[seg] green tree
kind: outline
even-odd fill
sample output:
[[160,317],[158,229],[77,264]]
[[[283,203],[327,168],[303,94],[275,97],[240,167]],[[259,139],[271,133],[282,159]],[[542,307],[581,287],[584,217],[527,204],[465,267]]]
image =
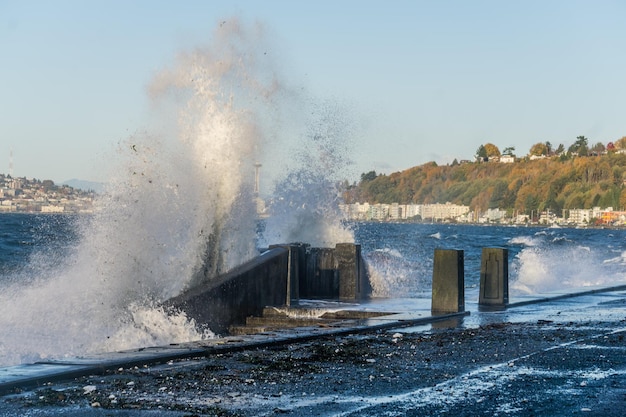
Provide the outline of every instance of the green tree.
[[487,150],[486,150],[485,146],[481,144],[477,149],[475,157],[480,160],[484,160],[484,159],[488,158]]
[[56,187],[53,181],[51,180],[43,180],[42,182],[42,186],[46,192],[56,189]]
[[495,185],[493,189],[489,203],[489,208],[505,208],[504,204],[506,200],[508,189],[508,183],[503,180],[498,180]]
[[578,136],[576,141],[569,147],[568,152],[571,153],[575,153],[579,155],[580,156],[587,156],[589,152],[588,143],[588,139],[584,136]]
[[361,182],[371,181],[375,179],[377,176],[376,172],[374,171],[369,171],[369,172],[361,174]]
[[545,144],[547,151],[546,155],[551,155],[553,150],[552,148],[552,144],[548,141],[546,141]]
[[510,146],[512,147],[507,147],[502,151],[502,155],[515,156],[514,151],[515,151],[515,147]]
[[536,215],[538,210],[539,205],[539,201],[535,195],[530,194],[525,198],[524,202],[524,206],[527,213],[529,214],[533,211],[535,216]]

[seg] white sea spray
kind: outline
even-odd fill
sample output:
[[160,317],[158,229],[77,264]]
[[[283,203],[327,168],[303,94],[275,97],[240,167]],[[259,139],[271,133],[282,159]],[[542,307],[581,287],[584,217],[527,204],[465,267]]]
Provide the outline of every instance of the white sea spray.
[[[160,304],[201,280],[210,279],[257,255],[258,241],[254,167],[258,162],[269,169],[281,194],[274,198],[262,241],[272,243],[295,241],[328,244],[354,240],[351,231],[343,225],[334,204],[340,199],[339,178],[350,163],[338,154],[345,153],[350,134],[332,104],[312,105],[285,84],[266,29],[260,24],[245,25],[235,18],[220,23],[210,44],[180,54],[172,66],[158,73],[148,88],[158,122],[154,129],[138,132],[119,142],[110,163],[112,173],[105,192],[96,202],[96,212],[81,224],[79,242],[71,253],[57,259],[31,263],[28,267],[29,277],[6,286],[0,296],[0,365],[7,365],[52,357],[68,356],[201,339],[213,336],[209,329],[201,328],[181,311],[165,311]],[[280,210],[280,204],[298,208],[290,212]],[[291,183],[291,190],[277,185]]]

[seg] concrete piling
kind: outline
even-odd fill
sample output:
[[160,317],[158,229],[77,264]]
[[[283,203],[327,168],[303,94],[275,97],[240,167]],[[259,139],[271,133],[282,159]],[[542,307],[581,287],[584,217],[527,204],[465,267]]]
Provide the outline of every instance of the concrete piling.
[[493,309],[505,309],[509,301],[508,284],[508,250],[503,248],[483,248],[481,262],[479,305],[480,308]]
[[338,298],[339,292],[339,275],[334,254],[334,249],[330,248],[308,248],[306,258],[306,273],[300,280],[300,296],[304,298],[322,298],[329,299]]
[[307,269],[300,277],[299,287],[300,291],[300,297],[307,298],[317,298],[351,300],[358,300],[368,297],[370,290],[369,282],[361,256],[361,246],[353,243],[339,243],[333,248],[307,248],[305,264]]
[[300,297],[300,281],[306,272],[305,265],[306,251],[309,246],[308,244],[300,243],[291,243],[293,244],[271,245],[270,244],[269,249],[278,248],[286,248],[289,252],[288,256],[287,275],[287,291],[285,303],[286,306],[290,306],[293,304],[297,304]]
[[435,249],[434,256],[431,310],[432,314],[444,314],[462,312],[464,311],[464,252],[460,250]]
[[337,243],[335,249],[335,256],[337,263],[337,269],[339,273],[339,298],[346,300],[357,300],[365,298],[367,290],[365,280],[362,274],[361,259],[361,246],[353,243]]

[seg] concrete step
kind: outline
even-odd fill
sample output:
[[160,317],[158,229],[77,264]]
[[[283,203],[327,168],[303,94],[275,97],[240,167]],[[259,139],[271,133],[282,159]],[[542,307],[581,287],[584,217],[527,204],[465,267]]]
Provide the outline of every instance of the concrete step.
[[274,316],[275,317],[255,317],[251,316],[246,319],[246,325],[253,326],[279,327],[286,328],[313,326],[320,323],[329,321],[328,319],[314,318],[298,318]]
[[382,312],[370,311],[348,310],[342,310],[338,311],[326,312],[320,317],[326,319],[345,320],[349,320],[364,319],[384,316],[389,315],[398,314],[393,312]]
[[315,326],[326,327],[343,320],[353,320],[366,319],[395,314],[391,312],[384,312],[352,310],[324,311],[318,308],[282,307],[276,307],[268,306],[263,309],[262,317],[252,316],[247,317],[245,325],[234,325],[229,327],[229,335],[246,335],[269,332],[298,327],[311,327]]
[[233,336],[237,336],[250,335],[267,332],[272,330],[264,326],[253,326],[245,325],[239,326],[233,325],[229,327],[229,335]]

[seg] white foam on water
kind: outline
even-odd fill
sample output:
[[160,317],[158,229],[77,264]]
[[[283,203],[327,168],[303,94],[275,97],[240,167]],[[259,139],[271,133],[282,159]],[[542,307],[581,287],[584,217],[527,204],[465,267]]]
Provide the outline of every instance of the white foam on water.
[[525,247],[512,262],[510,287],[511,293],[528,294],[548,293],[557,291],[564,292],[580,289],[604,286],[622,285],[626,283],[626,277],[623,275],[621,257],[605,259],[609,254],[605,248],[591,248],[587,246],[564,244],[562,240]]
[[532,246],[536,246],[538,243],[538,239],[528,236],[518,236],[510,239],[508,242],[509,245],[518,245],[528,247]]
[[419,271],[416,270],[417,265],[411,265],[402,255],[398,250],[386,248],[377,250],[364,254],[367,270],[372,288],[372,296],[375,298],[399,298],[413,296],[420,286],[417,282],[417,278]]
[[[106,192],[96,201],[96,213],[82,222],[80,241],[71,255],[28,266],[29,278],[14,277],[0,295],[0,366],[52,357],[68,356],[201,339],[213,336],[209,329],[200,328],[181,311],[166,311],[159,305],[200,280],[209,279],[257,255],[257,229],[254,166],[257,162],[273,167],[282,186],[270,209],[274,216],[267,220],[263,239],[273,244],[294,241],[329,244],[353,240],[352,232],[341,224],[340,217],[328,210],[339,197],[337,178],[348,163],[344,158],[349,132],[331,103],[315,108],[288,89],[277,70],[281,65],[271,57],[268,33],[261,24],[245,25],[233,18],[218,25],[211,44],[180,54],[172,66],[158,73],[149,88],[159,126],[155,132],[140,132],[120,142],[111,163],[112,173]],[[301,155],[288,161],[296,166],[282,166],[290,143]]]

